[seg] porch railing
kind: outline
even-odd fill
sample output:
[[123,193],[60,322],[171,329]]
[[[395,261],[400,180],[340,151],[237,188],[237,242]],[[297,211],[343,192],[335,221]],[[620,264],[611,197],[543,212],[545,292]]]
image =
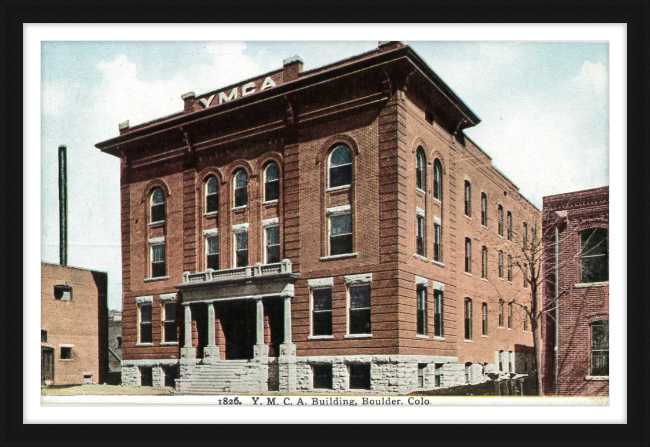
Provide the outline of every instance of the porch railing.
[[253,266],[249,266],[231,269],[217,270],[208,269],[207,271],[194,273],[186,272],[183,273],[183,284],[189,284],[228,280],[269,276],[277,275],[287,273],[292,273],[292,266],[290,260],[286,259],[279,263],[267,264],[257,264]]

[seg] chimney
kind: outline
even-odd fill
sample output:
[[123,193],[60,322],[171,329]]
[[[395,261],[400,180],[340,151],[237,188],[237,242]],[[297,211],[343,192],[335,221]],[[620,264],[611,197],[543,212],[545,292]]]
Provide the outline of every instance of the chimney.
[[130,130],[130,125],[128,120],[124,122],[119,124],[119,129],[120,135],[122,135],[129,132]]
[[300,56],[296,55],[283,61],[284,72],[283,75],[283,84],[294,80],[298,78],[300,73],[303,71],[303,61]]
[[183,99],[184,103],[184,112],[185,114],[193,112],[197,109],[196,108],[195,106],[197,101],[196,99],[195,92],[189,92],[184,94],[180,97]]
[[59,249],[60,259],[60,265],[67,266],[67,146],[60,144],[58,153],[59,169],[59,216],[60,238],[60,245]]

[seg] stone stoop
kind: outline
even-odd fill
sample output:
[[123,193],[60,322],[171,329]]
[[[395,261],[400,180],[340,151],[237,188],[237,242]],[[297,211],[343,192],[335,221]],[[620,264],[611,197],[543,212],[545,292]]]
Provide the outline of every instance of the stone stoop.
[[269,368],[266,365],[245,360],[228,360],[213,364],[198,364],[176,381],[175,394],[209,395],[236,392],[252,392],[259,391],[262,385],[264,368]]

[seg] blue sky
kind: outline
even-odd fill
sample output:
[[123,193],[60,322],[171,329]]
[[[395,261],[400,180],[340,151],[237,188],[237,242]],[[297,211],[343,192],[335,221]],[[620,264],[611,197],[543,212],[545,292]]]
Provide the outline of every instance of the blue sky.
[[[283,59],[300,54],[307,70],[375,48],[378,42],[43,42],[41,74],[42,261],[58,262],[57,148],[60,143],[68,145],[69,231],[69,265],[109,271],[109,308],[121,308],[121,277],[119,199],[119,160],[96,149],[93,144],[118,135],[118,123],[129,120],[132,125],[182,110],[181,94],[192,90],[198,94],[281,67]],[[429,65],[482,118],[482,123],[466,133],[493,158],[494,165],[520,187],[522,193],[540,208],[543,196],[601,186],[609,184],[608,86],[609,82],[608,45],[604,43],[414,42],[408,42]]]

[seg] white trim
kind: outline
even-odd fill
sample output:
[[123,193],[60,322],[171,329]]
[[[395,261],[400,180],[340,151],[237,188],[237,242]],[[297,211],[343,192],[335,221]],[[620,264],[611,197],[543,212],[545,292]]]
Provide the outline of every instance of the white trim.
[[153,238],[148,240],[149,245],[161,245],[165,243],[165,237],[163,236],[155,238]]
[[162,276],[164,277],[146,278],[145,277],[144,282],[153,282],[157,281],[166,280],[170,278],[169,276]]
[[416,207],[416,214],[419,216],[425,217],[425,211],[422,209],[418,207]]
[[218,236],[219,232],[218,233],[218,228],[214,228],[212,229],[208,229],[203,231],[203,234],[205,238],[209,237]]
[[442,226],[442,219],[440,217],[436,216],[434,216],[433,221],[434,219],[434,224],[436,224]]
[[352,285],[368,283],[372,282],[372,273],[367,273],[369,274],[348,275],[344,276],[344,280],[345,284],[350,285]]
[[247,205],[240,205],[242,206],[233,207],[232,210],[233,211],[243,210],[247,208]]
[[609,286],[609,281],[605,281],[606,282],[581,283],[578,283],[574,284],[574,288],[580,288],[597,287]]
[[442,267],[445,267],[445,264],[441,262],[433,260],[431,260],[432,263]]
[[424,285],[428,287],[428,282],[430,281],[426,278],[415,275],[415,283],[421,285],[419,284]]
[[218,215],[218,211],[211,211],[213,212],[208,212],[203,214],[204,217],[215,216],[213,215]]
[[74,344],[59,344],[58,347],[74,348]]
[[307,279],[308,285],[308,287],[313,288],[318,288],[333,287],[333,277],[328,277],[324,278]]
[[148,303],[153,303],[153,295],[149,295],[147,296],[141,296],[135,297],[136,304],[141,305],[139,304]]
[[275,200],[264,201],[263,204],[264,205],[275,204],[279,203],[279,199],[273,199]]
[[177,293],[168,293],[166,294],[161,294],[159,297],[160,301],[176,301],[178,298]]
[[415,255],[414,253],[414,258],[419,259],[426,262],[429,261],[427,260],[429,259],[424,256],[420,255],[416,253]]
[[427,335],[424,335],[418,334],[417,333],[416,338],[421,339],[428,339],[431,338]]
[[273,217],[275,218],[266,219],[262,221],[262,226],[265,227],[275,225],[279,225],[279,218],[277,217]]
[[347,185],[343,185],[336,187],[331,187],[326,189],[326,192],[336,191],[346,189],[348,189],[352,186],[349,184]]
[[358,256],[358,253],[347,253],[345,254],[336,255],[332,255],[321,257],[318,259],[321,261],[333,260],[340,259],[349,258]]
[[346,339],[350,339],[369,338],[373,338],[372,334],[348,334],[344,335],[345,340]]
[[433,281],[433,286],[434,290],[444,291],[444,283],[439,282],[435,281]]
[[322,335],[318,336],[310,335],[309,337],[308,335],[308,340],[333,340],[335,336],[331,335]]
[[332,215],[341,214],[346,214],[350,212],[351,212],[351,206],[349,205],[343,205],[341,206],[329,208],[326,211],[326,212],[328,216]]
[[232,232],[236,233],[237,232],[247,232],[249,227],[249,223],[242,223],[244,224],[240,224],[232,225]]

